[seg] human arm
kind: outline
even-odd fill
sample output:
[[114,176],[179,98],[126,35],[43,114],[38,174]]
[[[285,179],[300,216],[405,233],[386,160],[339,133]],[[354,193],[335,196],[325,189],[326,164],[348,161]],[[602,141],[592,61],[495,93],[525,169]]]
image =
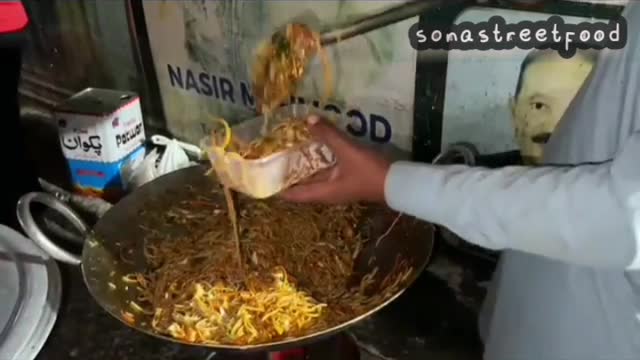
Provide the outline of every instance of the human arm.
[[614,160],[600,164],[563,167],[509,167],[493,170],[463,166],[435,166],[404,162],[397,162],[392,165],[386,178],[385,197],[389,206],[399,211],[445,226],[470,242],[492,249],[512,249],[582,265],[640,269],[640,260],[637,255],[640,226],[640,133],[634,133]]
[[311,127],[314,136],[328,144],[336,154],[338,165],[333,169],[316,177],[311,183],[300,185],[283,194],[285,198],[295,201],[329,202],[334,203],[354,201],[383,201],[396,210],[446,227],[472,243],[492,249],[512,249],[583,265],[619,268],[640,268],[640,260],[637,256],[640,220],[640,169],[638,157],[640,153],[640,133],[634,133],[614,160],[601,164],[564,167],[510,167],[494,170],[457,165],[451,166],[439,166],[406,162],[389,163],[375,153],[349,142],[344,135],[322,122]]

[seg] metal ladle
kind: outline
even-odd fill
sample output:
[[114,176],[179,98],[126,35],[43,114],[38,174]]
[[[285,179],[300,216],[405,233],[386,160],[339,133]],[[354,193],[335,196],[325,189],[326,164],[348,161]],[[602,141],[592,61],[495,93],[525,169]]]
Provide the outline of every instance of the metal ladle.
[[[320,44],[323,46],[331,45],[384,27],[419,15],[429,10],[445,6],[453,6],[468,2],[473,4],[475,0],[413,0],[383,10],[377,13],[366,15],[349,21],[339,25],[330,30],[320,32]],[[272,35],[272,39],[282,38],[284,29],[280,28]]]

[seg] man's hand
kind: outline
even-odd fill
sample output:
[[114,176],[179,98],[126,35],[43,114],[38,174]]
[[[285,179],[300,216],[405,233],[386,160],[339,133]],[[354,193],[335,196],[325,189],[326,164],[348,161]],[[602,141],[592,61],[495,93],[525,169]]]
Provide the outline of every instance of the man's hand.
[[301,183],[285,191],[280,195],[287,200],[297,202],[315,202],[337,204],[360,201],[375,202],[385,202],[385,179],[391,163],[378,154],[355,143],[344,134],[327,121],[312,114],[308,119],[308,125],[311,133],[316,141],[326,144],[336,156],[337,164],[333,167],[322,171]]

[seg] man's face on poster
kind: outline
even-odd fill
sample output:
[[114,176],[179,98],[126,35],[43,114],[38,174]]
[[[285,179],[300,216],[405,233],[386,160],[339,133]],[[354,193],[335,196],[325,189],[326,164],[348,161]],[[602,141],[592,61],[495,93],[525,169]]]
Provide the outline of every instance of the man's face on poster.
[[543,147],[588,75],[592,69],[593,63],[590,58],[581,53],[577,53],[574,57],[567,59],[562,58],[556,51],[544,50],[528,63],[522,63],[520,88],[511,102],[511,108],[516,138],[522,155],[525,162],[535,164],[540,163],[543,153]]

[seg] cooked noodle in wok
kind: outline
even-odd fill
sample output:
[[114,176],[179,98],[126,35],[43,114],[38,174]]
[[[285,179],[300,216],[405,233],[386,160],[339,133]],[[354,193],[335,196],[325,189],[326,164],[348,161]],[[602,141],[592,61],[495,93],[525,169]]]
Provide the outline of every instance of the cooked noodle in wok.
[[[145,272],[126,275],[124,281],[138,288],[140,296],[122,316],[129,323],[135,322],[136,313],[152,317],[152,327],[156,332],[188,342],[201,344],[256,345],[309,335],[344,323],[374,308],[395,293],[412,272],[411,268],[398,257],[389,276],[376,283],[377,268],[353,284],[354,262],[368,237],[360,231],[363,208],[358,205],[336,206],[291,204],[274,199],[254,200],[241,195],[234,201],[230,189],[224,188],[226,202],[207,198],[200,194],[193,194],[193,200],[176,205],[163,216],[154,218],[146,229],[149,234],[145,240],[144,251],[147,267]],[[261,50],[256,63],[253,85],[259,108],[266,116],[261,138],[246,145],[233,138],[229,125],[223,119],[225,134],[213,134],[213,145],[238,154],[246,159],[258,159],[308,141],[310,136],[303,120],[290,118],[268,131],[268,114],[294,93],[308,63],[315,54],[320,53],[325,69],[325,99],[331,89],[331,75],[326,54],[321,47],[318,36],[303,25],[289,25],[284,33],[278,34]],[[155,230],[164,224],[178,225],[185,231],[180,236]]]
[[153,330],[190,343],[236,345],[255,345],[311,334],[348,321],[382,303],[388,295],[394,293],[412,270],[397,258],[396,270],[377,287],[372,285],[376,270],[362,278],[361,283],[349,284],[355,259],[367,238],[357,229],[364,210],[359,205],[335,206],[290,204],[276,199],[259,201],[240,196],[237,203],[243,267],[238,266],[231,225],[224,204],[194,193],[193,200],[178,204],[161,218],[154,219],[159,223],[177,224],[186,231],[181,237],[153,230],[153,221],[149,223],[148,236],[145,240],[145,254],[148,268],[146,272],[128,275],[124,280],[137,286],[141,295],[127,315],[152,314]]

